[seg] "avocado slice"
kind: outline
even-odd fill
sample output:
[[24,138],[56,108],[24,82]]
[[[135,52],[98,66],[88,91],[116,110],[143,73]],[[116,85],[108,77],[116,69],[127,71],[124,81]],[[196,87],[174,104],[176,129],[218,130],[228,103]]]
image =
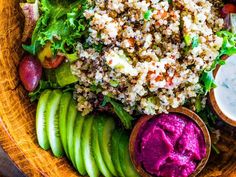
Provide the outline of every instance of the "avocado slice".
[[[93,125],[93,131],[92,135],[93,139],[92,142],[92,146],[93,150],[94,158],[98,167],[102,174],[106,177],[112,177],[112,175],[108,168],[107,167],[105,162],[102,156],[102,155],[99,143],[99,138],[98,136],[99,132],[102,132],[104,126],[106,121],[105,121],[104,117],[98,116],[96,116]],[[99,124],[102,124],[100,127]]]
[[45,115],[46,117],[46,128],[49,141],[54,156],[59,157],[63,156],[64,152],[63,147],[61,140],[59,128],[59,106],[62,93],[60,90],[53,90],[51,94],[49,96],[48,102],[46,106],[46,111]]
[[78,112],[74,128],[73,144],[74,148],[74,154],[75,164],[78,171],[82,176],[86,175],[85,163],[82,154],[82,141],[81,143],[82,135],[82,130],[84,123],[85,117],[80,114],[82,113]]
[[55,74],[57,82],[59,85],[59,86],[63,87],[70,84],[77,82],[79,79],[79,78],[72,74],[71,68],[70,67],[70,63],[68,62],[61,64],[55,71]]
[[88,174],[88,176],[93,177],[99,177],[100,173],[100,172],[97,165],[93,154],[91,144],[92,146],[92,132],[93,128],[94,116],[92,115],[87,115],[85,119],[82,132],[82,153],[85,164],[85,168]]

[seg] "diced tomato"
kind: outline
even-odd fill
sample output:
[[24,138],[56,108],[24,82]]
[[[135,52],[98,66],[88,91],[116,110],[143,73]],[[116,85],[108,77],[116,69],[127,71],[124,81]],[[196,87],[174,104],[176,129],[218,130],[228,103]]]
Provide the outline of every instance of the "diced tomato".
[[43,67],[49,69],[57,68],[60,64],[64,61],[65,57],[61,55],[58,55],[54,56],[53,52],[52,54],[51,43],[49,42],[45,44],[45,46],[41,49],[37,55],[38,59],[40,60]]
[[135,43],[135,42],[134,38],[129,38],[128,41],[131,47],[133,47]]
[[51,69],[56,68],[64,61],[65,57],[63,56],[58,55],[54,58],[45,58],[43,62],[42,61],[42,65],[44,68]]
[[161,81],[162,79],[163,81],[163,77],[164,76],[160,75],[156,77],[155,80],[157,82]]
[[221,11],[222,18],[223,16],[225,18],[228,14],[232,13],[236,13],[236,5],[232,4],[225,4]]
[[167,83],[169,86],[172,85],[173,85],[173,78],[168,76],[166,79]]

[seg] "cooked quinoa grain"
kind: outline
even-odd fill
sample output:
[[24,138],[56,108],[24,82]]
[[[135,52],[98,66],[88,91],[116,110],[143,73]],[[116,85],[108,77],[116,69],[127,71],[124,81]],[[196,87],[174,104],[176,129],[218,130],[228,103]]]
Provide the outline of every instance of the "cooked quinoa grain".
[[101,54],[92,48],[84,49],[80,43],[77,47],[80,59],[72,66],[73,73],[79,77],[80,81],[76,88],[76,92],[78,103],[78,109],[86,114],[93,110],[98,99],[97,93],[111,96],[115,99],[121,101],[130,113],[134,110],[147,114],[154,114],[167,111],[171,107],[175,108],[183,104],[188,100],[195,100],[197,93],[202,89],[199,80],[202,71],[209,68],[214,60],[218,56],[222,43],[222,38],[219,38],[215,33],[223,28],[223,19],[220,18],[216,8],[207,0],[174,0],[170,4],[168,0],[110,0],[104,1],[96,0],[92,9],[85,11],[84,15],[90,22],[89,35],[86,42],[91,45],[104,45]]

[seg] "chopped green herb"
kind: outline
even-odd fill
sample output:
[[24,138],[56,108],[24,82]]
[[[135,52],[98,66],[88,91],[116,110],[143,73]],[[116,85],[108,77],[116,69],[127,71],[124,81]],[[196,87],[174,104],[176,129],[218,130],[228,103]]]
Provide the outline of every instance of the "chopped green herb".
[[119,81],[115,80],[110,80],[110,85],[113,87],[117,87],[119,85]]
[[187,47],[188,46],[192,46],[192,48],[194,48],[198,46],[199,44],[199,37],[198,36],[194,36],[193,38],[189,35],[185,35],[184,37],[184,41]]
[[98,44],[94,44],[90,45],[90,44],[86,42],[83,44],[83,48],[86,49],[90,48],[94,48],[96,52],[101,53],[103,48],[104,44],[100,43]]
[[210,91],[212,88],[216,88],[215,79],[214,81],[213,72],[212,70],[209,71],[204,71],[201,77],[201,81],[202,81],[204,85],[204,89],[206,92],[206,93]]
[[200,112],[202,109],[202,105],[201,100],[202,98],[199,94],[196,98],[195,106],[196,110],[196,112]]
[[152,11],[151,10],[147,10],[144,14],[144,19],[146,20],[150,20],[152,13]]
[[198,47],[199,43],[199,37],[198,36],[194,36],[192,39],[192,48]]
[[96,52],[101,53],[104,45],[101,43],[96,45],[96,44],[93,45],[93,49],[94,48]]
[[228,84],[224,82],[222,84],[223,87],[228,88],[229,88]]
[[98,85],[92,84],[91,86],[90,84],[90,89],[91,91],[96,93],[97,94],[101,92],[102,92],[102,87],[101,89],[100,85]]
[[116,64],[114,68],[118,70],[120,70],[124,69],[124,65],[122,64],[117,64],[117,66]]
[[192,42],[192,39],[190,35],[185,35],[184,37],[184,41],[186,45],[186,46],[190,46]]

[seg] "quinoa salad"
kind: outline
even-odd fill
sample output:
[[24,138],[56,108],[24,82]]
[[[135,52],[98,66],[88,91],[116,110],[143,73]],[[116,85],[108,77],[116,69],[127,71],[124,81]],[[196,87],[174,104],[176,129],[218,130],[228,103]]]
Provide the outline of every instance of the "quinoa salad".
[[[76,48],[80,59],[71,66],[73,74],[80,78],[79,82],[76,86],[75,96],[78,102],[78,110],[86,114],[93,110],[98,100],[98,94],[107,95],[123,103],[125,110],[131,113],[135,110],[141,113],[150,114],[165,112],[170,108],[176,108],[184,104],[188,101],[192,109],[196,109],[194,105],[198,93],[202,92],[202,87],[200,83],[200,77],[203,71],[209,69],[217,56],[222,45],[223,39],[215,34],[223,28],[224,21],[220,16],[219,11],[209,0],[173,0],[170,4],[170,0],[145,0],[141,1],[133,0],[110,0],[106,1],[98,0],[93,2],[93,7],[84,11],[84,16],[89,22],[89,35],[86,41],[89,44],[102,45],[102,51],[100,52],[93,48],[84,49],[82,43],[78,43]],[[202,99],[203,104],[206,99]]]
[[[27,91],[31,102],[37,101],[35,121],[38,144],[43,150],[50,150],[55,157],[66,156],[81,176],[98,177],[102,175],[106,177],[116,176],[121,177],[157,176],[183,177],[195,176],[203,169],[210,155],[211,148],[218,154],[217,144],[219,140],[218,125],[220,115],[212,111],[217,105],[212,104],[211,96],[218,84],[216,71],[223,65],[227,66],[229,57],[236,54],[236,0],[63,0],[25,0],[28,2],[20,3],[25,19],[22,39],[24,54],[19,63],[19,77],[22,84]],[[208,130],[217,136],[217,140],[212,142]],[[224,87],[233,88],[224,83]],[[221,92],[220,97],[227,95]]]

